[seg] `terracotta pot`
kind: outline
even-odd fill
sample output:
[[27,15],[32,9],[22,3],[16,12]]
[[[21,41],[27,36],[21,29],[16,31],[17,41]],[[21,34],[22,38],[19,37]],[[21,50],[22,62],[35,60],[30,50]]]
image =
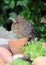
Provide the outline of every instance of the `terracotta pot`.
[[42,46],[46,47],[46,43],[44,42],[40,44],[42,44]]
[[38,56],[40,57],[36,57],[33,62],[32,65],[46,65],[46,57],[42,56]]
[[25,44],[27,42],[28,38],[20,38],[22,39],[12,40],[8,41],[9,45],[9,46],[11,50],[14,55],[17,54],[23,54],[23,51],[21,49]]
[[1,57],[5,63],[9,63],[12,62],[12,56],[11,52],[7,49],[3,47],[0,47],[0,55]]
[[6,65],[1,56],[0,59],[0,65]]

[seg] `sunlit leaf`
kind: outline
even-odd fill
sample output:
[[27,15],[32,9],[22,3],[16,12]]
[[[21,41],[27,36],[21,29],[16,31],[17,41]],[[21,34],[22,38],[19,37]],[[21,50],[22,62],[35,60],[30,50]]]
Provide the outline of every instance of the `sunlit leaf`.
[[17,3],[17,7],[19,5],[23,6],[27,7],[26,6],[28,2],[28,0],[24,0],[22,1],[18,1]]
[[10,18],[14,18],[18,15],[14,12],[12,12],[9,14]]
[[12,0],[9,5],[9,6],[12,10],[15,6],[15,4],[14,0]]

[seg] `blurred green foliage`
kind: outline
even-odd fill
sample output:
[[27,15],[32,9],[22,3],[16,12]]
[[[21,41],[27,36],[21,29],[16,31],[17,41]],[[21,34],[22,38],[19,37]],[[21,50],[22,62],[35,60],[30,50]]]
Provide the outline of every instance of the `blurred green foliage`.
[[31,42],[27,42],[29,43],[21,49],[25,52],[24,53],[23,52],[24,56],[27,56],[25,57],[30,56],[30,60],[32,60],[33,61],[36,57],[41,56],[46,56],[46,47],[44,47],[40,44],[43,42],[39,41],[35,41],[35,40]]
[[[41,25],[43,24],[39,21],[41,21],[41,17],[42,17],[46,16],[46,2],[43,0],[36,0],[38,1],[34,0],[1,0],[0,3],[0,25],[4,25],[5,23],[9,22],[9,18],[12,17],[13,18],[20,14],[21,16],[25,16],[23,17],[25,18],[31,22],[34,26],[38,33],[41,38],[46,40],[46,26],[45,25]],[[44,24],[44,21],[43,22]]]
[[23,65],[21,64],[26,65],[32,65],[28,63],[30,62],[24,60],[20,58],[13,60],[12,63],[6,64],[7,65]]

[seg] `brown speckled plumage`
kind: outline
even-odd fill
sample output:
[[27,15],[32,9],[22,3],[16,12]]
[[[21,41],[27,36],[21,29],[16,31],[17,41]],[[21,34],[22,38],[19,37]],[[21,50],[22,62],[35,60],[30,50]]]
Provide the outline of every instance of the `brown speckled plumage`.
[[[22,17],[23,16],[18,15],[15,19],[11,19],[13,20],[12,28],[11,28],[15,35],[15,37],[19,39],[20,38],[28,37],[32,37],[32,31],[34,29],[32,24],[27,21],[27,20]],[[35,36],[36,35],[33,36],[34,38]]]

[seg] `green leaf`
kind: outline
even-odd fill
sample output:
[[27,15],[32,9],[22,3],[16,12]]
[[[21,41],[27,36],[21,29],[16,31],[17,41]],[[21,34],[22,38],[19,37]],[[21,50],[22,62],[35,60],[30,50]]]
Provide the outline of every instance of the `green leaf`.
[[12,0],[9,5],[10,8],[13,9],[15,5],[15,4],[14,0]]
[[7,4],[9,3],[9,0],[4,0],[4,3]]
[[22,6],[26,7],[26,6],[28,2],[28,0],[24,0],[22,1],[18,1],[17,3],[17,7],[18,5]]
[[13,61],[12,62],[11,64],[5,64],[8,65],[30,65],[28,62],[19,58]]
[[25,16],[23,17],[29,20],[30,18],[30,10],[28,8],[24,10],[19,14],[23,16]]
[[13,9],[15,6],[15,1],[13,0],[4,0],[5,5],[6,3],[5,7],[7,7]]
[[40,41],[45,42],[46,42],[46,39],[45,38],[41,38]]
[[14,12],[11,12],[9,15],[10,18],[14,18],[18,15]]
[[33,20],[31,19],[28,21],[33,24],[35,24]]
[[43,1],[43,5],[46,6],[46,3],[44,2]]
[[46,48],[42,46],[40,41],[31,41],[33,42],[29,42],[28,45],[23,47],[22,49],[24,52],[24,56],[26,56],[30,55],[30,60],[32,60],[33,61],[36,57],[41,56],[46,56]]
[[7,63],[6,65],[12,65],[8,63]]

